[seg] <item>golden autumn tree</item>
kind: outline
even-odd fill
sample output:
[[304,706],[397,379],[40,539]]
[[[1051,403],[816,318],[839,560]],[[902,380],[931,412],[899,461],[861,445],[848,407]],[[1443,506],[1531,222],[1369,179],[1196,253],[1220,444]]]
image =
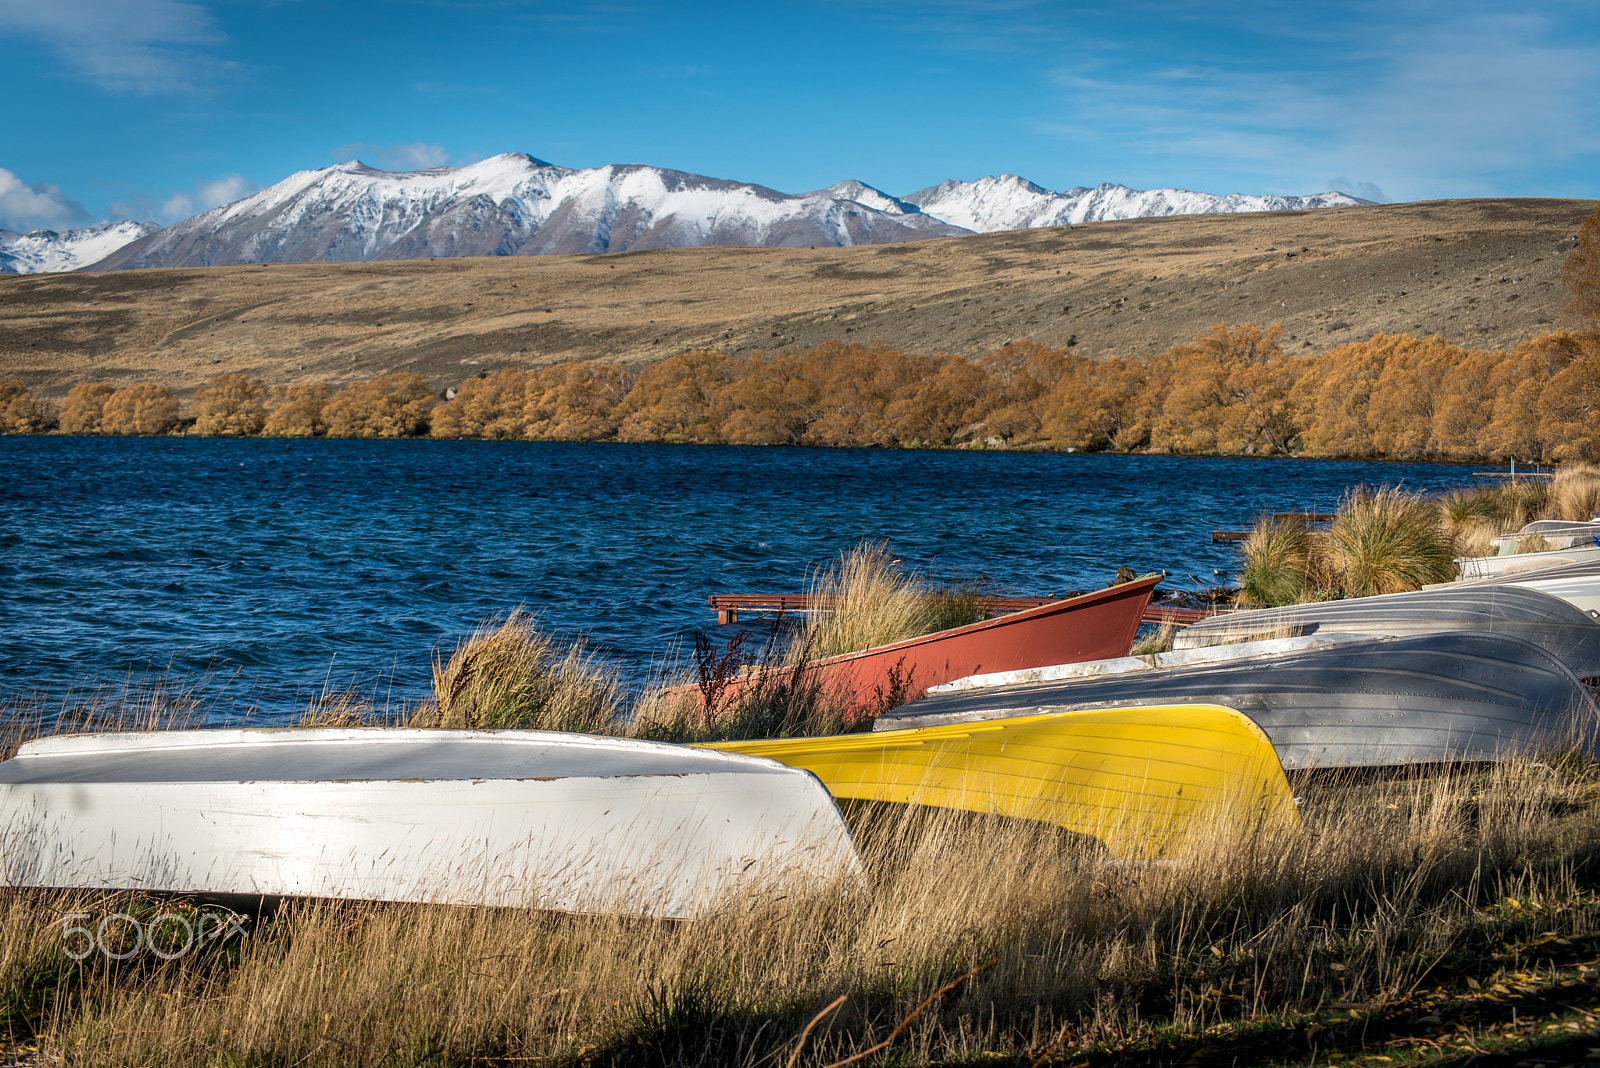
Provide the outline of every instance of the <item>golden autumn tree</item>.
[[1529,461],[1547,460],[1549,443],[1541,435],[1543,392],[1552,377],[1577,358],[1580,348],[1579,336],[1566,331],[1556,331],[1524,342],[1509,354],[1501,354],[1489,383],[1491,418],[1481,437],[1482,457],[1502,461],[1513,458]]
[[59,426],[61,431],[68,434],[87,435],[102,433],[102,420],[106,401],[116,393],[116,388],[108,383],[100,382],[79,383],[71,388],[62,403],[59,415]]
[[621,407],[639,378],[634,370],[623,365],[576,362],[551,366],[530,375],[524,417],[528,436],[536,439],[564,441],[599,441],[615,438],[622,419]]
[[951,355],[929,357],[907,356],[908,380],[883,413],[887,432],[896,444],[954,445],[964,431],[979,421],[979,411],[991,390],[992,378],[984,368],[964,358]]
[[1590,331],[1600,332],[1600,209],[1596,209],[1581,225],[1575,246],[1569,254],[1563,266],[1562,277],[1568,295],[1567,310],[1584,321]]
[[914,364],[902,350],[876,342],[867,345],[832,341],[822,343],[801,356],[808,376],[820,391],[819,416],[807,429],[805,440],[807,444],[861,446],[896,444],[897,438],[887,416],[894,399],[905,394],[915,375]]
[[101,418],[101,434],[122,436],[151,436],[169,434],[179,423],[179,403],[174,393],[165,387],[147,383],[138,383],[118,390],[106,399]]
[[1600,461],[1600,334],[1590,333],[1565,336],[1565,350],[1569,357],[1564,366],[1551,376],[1540,395],[1540,412],[1539,433],[1551,458],[1558,461]]
[[260,433],[266,421],[266,390],[262,382],[242,374],[222,374],[214,377],[194,395],[195,433],[208,436],[248,436]]
[[1301,440],[1302,450],[1318,455],[1333,456],[1370,456],[1376,453],[1369,421],[1369,407],[1372,393],[1386,365],[1388,348],[1368,342],[1355,342],[1342,345],[1309,360],[1296,388],[1296,405],[1304,414],[1306,428]]
[[48,416],[43,404],[34,397],[21,380],[0,381],[0,434],[28,434],[41,432],[48,427]]
[[323,412],[329,437],[399,438],[420,436],[428,432],[428,416],[434,404],[434,397],[422,377],[414,373],[398,372],[376,378],[351,383],[328,400]]
[[623,441],[646,442],[707,443],[723,440],[722,423],[726,413],[724,391],[734,371],[727,355],[712,351],[699,350],[669,357],[643,370],[621,408],[623,417],[618,426],[618,438]]
[[516,368],[504,368],[464,380],[453,398],[433,408],[430,417],[430,435],[437,438],[500,439],[517,439],[524,436],[526,423],[524,412],[527,403],[528,371]]
[[1018,444],[1038,441],[1044,423],[1047,397],[1070,367],[1079,362],[1065,349],[1053,349],[1031,341],[1010,342],[981,360],[979,364],[989,379],[989,389],[973,416],[985,424],[984,432]]
[[325,381],[274,386],[269,394],[269,412],[263,427],[263,433],[270,436],[303,438],[324,436],[327,432],[324,410],[333,393],[333,387]]
[[1139,356],[1126,358],[1083,359],[1060,380],[1048,396],[1041,436],[1055,448],[1091,451],[1138,449],[1149,443],[1153,424],[1160,411],[1161,390],[1157,383],[1165,377],[1157,372],[1156,365],[1168,366],[1164,357]]
[[1152,431],[1152,446],[1186,453],[1285,453],[1299,431],[1299,414],[1292,397],[1297,365],[1279,349],[1282,327],[1274,323],[1264,332],[1249,322],[1235,328],[1224,322],[1191,343],[1175,346],[1166,352],[1172,382]]
[[1486,433],[1492,417],[1498,370],[1508,356],[1502,352],[1457,349],[1456,358],[1448,363],[1440,377],[1431,430],[1432,450],[1434,455],[1456,459],[1473,459],[1484,455]]
[[1466,356],[1466,351],[1436,335],[1420,339],[1404,334],[1375,336],[1367,343],[1382,354],[1384,366],[1375,384],[1367,413],[1375,455],[1393,458],[1418,458],[1437,455],[1433,433],[1446,375]]
[[740,362],[736,376],[731,379],[723,394],[728,410],[723,426],[724,437],[729,443],[791,445],[800,443],[819,413],[820,389],[807,375],[800,359],[788,351],[770,354],[757,353]]

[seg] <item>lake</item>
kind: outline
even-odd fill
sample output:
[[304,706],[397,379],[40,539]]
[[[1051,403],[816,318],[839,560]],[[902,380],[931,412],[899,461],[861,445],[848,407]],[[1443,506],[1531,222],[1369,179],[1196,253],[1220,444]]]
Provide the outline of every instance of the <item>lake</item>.
[[1045,594],[1104,586],[1119,565],[1171,571],[1170,588],[1216,583],[1235,567],[1234,547],[1209,543],[1211,529],[1244,527],[1263,511],[1332,510],[1344,489],[1361,482],[1436,491],[1473,482],[1469,466],[966,451],[840,450],[603,444],[16,436],[0,440],[0,698],[51,698],[167,678],[204,685],[215,722],[247,715],[266,723],[292,716],[322,689],[352,687],[379,699],[412,699],[427,692],[432,661],[478,624],[522,605],[561,637],[582,635],[637,684],[668,656],[686,655],[697,628],[719,636],[708,593],[803,591],[811,571],[864,539],[887,539],[901,560],[939,580],[982,581],[1000,593]]

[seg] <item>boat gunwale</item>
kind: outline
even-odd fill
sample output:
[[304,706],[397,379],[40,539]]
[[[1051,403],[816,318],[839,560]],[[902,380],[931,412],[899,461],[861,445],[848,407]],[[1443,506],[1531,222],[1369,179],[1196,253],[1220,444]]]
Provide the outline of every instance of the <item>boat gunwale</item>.
[[1148,577],[1129,581],[1062,600],[1049,602],[1016,612],[973,623],[903,639],[895,642],[804,662],[807,669],[824,667],[919,646],[1048,617],[1116,596],[1135,595],[1145,589],[1152,590],[1165,576],[1157,574]]

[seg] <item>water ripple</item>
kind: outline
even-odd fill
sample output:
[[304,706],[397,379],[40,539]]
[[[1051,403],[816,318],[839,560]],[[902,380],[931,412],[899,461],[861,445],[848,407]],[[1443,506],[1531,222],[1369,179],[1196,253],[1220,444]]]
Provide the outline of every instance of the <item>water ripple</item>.
[[0,437],[0,694],[91,690],[146,676],[206,677],[228,692],[213,714],[223,718],[250,707],[266,718],[290,714],[326,685],[409,699],[426,691],[431,659],[489,617],[522,605],[562,636],[588,635],[592,646],[637,679],[714,622],[704,602],[708,593],[800,590],[812,570],[864,538],[886,538],[908,564],[945,579],[978,579],[1009,592],[1050,593],[1101,586],[1120,563],[1210,581],[1232,564],[1231,547],[1210,545],[1210,529],[1243,525],[1264,510],[1329,509],[1348,485],[1400,481],[1423,490],[1467,483],[1471,469],[1458,466],[994,453],[501,443]]

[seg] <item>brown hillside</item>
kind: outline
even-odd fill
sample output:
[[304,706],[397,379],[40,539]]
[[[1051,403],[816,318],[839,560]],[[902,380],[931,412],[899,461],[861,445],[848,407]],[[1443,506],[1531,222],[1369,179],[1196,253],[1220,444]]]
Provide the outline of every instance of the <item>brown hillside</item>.
[[1314,352],[1379,332],[1437,333],[1475,348],[1506,348],[1562,323],[1561,263],[1592,201],[1503,199],[1446,201],[1299,212],[1171,217],[845,249],[684,249],[597,256],[281,265],[18,276],[0,279],[0,378],[20,378],[43,394],[57,397],[78,380],[154,381],[187,391],[220,372],[243,372],[276,383],[318,379],[339,383],[399,369],[418,371],[438,389],[484,369],[585,358],[641,363],[697,347],[743,352],[810,345],[832,338],[883,342],[908,350],[979,355],[1012,340],[1029,339],[1095,356],[1162,350],[1222,321],[1284,324],[1287,352]]

